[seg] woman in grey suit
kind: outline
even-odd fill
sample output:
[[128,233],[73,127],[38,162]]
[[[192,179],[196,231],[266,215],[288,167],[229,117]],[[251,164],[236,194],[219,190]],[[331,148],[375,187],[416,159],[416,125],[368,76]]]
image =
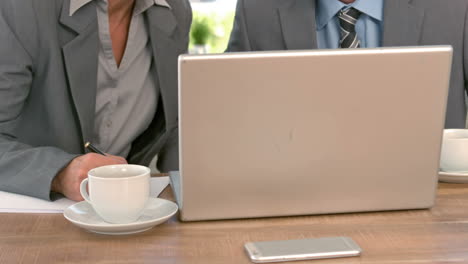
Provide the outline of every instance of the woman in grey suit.
[[[49,0],[1,0],[0,6],[0,190],[49,199],[52,191],[62,193],[72,200],[81,200],[79,184],[90,169],[102,165],[126,163],[148,164],[155,155],[159,155],[158,168],[163,171],[178,169],[177,141],[177,56],[187,50],[190,25],[192,16],[188,0]],[[107,156],[91,153],[85,154],[84,143],[90,141],[105,152]]]

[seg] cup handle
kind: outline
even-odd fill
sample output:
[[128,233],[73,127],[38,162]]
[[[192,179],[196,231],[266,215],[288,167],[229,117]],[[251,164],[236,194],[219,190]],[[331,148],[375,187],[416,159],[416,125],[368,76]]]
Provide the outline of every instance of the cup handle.
[[89,203],[91,203],[88,192],[87,193],[88,178],[87,178],[83,180],[80,185],[80,192],[83,198]]

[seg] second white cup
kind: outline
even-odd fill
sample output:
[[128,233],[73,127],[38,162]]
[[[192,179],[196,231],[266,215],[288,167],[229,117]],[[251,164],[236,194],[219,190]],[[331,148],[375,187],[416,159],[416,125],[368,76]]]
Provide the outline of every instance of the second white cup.
[[444,133],[441,154],[440,167],[442,171],[449,172],[468,172],[468,129],[445,129]]
[[[122,165],[114,165],[104,166],[93,169],[88,172],[88,178],[82,181],[80,188],[80,192],[85,200],[90,203],[98,215],[105,221],[110,223],[121,224],[130,223],[136,221],[141,215],[148,202],[150,191],[150,169],[144,166],[124,164]],[[87,185],[89,190],[89,195],[87,191]]]

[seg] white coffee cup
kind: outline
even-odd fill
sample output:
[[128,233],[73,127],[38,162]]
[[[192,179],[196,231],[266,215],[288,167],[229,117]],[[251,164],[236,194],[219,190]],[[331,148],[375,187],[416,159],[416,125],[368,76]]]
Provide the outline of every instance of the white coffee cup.
[[[122,165],[114,165],[104,166],[93,169],[88,172],[88,178],[82,181],[80,187],[80,192],[85,200],[90,203],[98,215],[107,222],[118,224],[130,223],[136,221],[141,215],[147,203],[150,193],[150,169],[144,166],[124,164]],[[87,185],[89,190],[89,195],[87,191]]]
[[442,171],[447,172],[468,172],[468,129],[446,129],[444,131],[442,147],[441,154],[440,167]]

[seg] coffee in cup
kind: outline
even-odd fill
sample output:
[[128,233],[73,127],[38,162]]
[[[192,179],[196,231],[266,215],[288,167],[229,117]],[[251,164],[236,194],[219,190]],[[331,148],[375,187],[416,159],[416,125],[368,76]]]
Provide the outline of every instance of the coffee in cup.
[[441,154],[440,165],[440,169],[445,172],[468,172],[468,129],[445,129],[444,131]]
[[[150,191],[150,169],[144,166],[136,165],[123,164],[121,165],[112,165],[104,166],[93,169],[88,172],[88,178],[82,181],[80,188],[80,192],[85,200],[90,203],[98,215],[106,222],[118,224],[123,224],[136,221],[141,215],[149,199]],[[89,193],[86,190],[88,185]]]

